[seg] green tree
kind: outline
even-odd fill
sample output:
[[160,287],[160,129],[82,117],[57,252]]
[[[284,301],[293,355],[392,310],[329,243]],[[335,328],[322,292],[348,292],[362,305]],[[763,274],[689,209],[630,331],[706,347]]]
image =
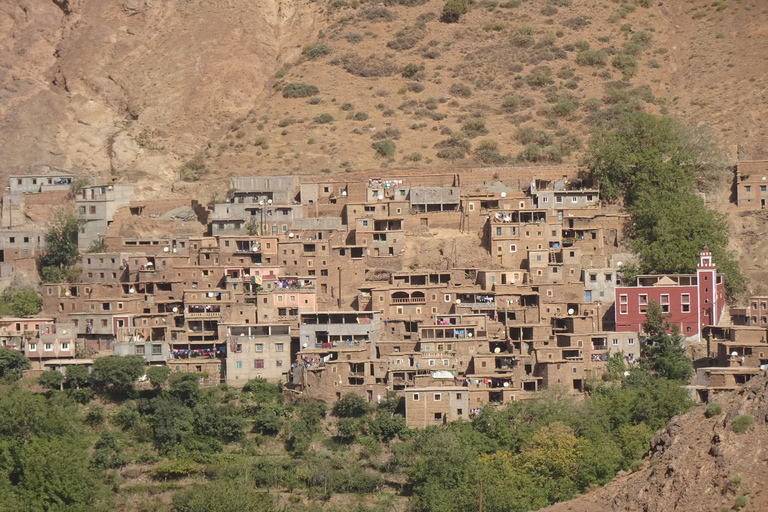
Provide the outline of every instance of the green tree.
[[671,325],[663,313],[660,305],[654,300],[650,300],[647,308],[646,319],[643,325],[645,331],[648,336],[646,342],[646,353],[651,360],[651,368],[657,372],[661,377],[671,380],[686,382],[693,374],[693,361],[688,357],[682,344],[684,338],[679,332],[676,325]]
[[51,390],[57,390],[61,389],[64,379],[64,375],[60,372],[56,370],[50,371],[44,371],[38,379],[38,383],[44,387]]
[[154,444],[157,450],[162,453],[167,453],[181,443],[185,435],[192,430],[192,413],[190,409],[186,407],[177,400],[168,398],[157,398],[153,400],[154,410],[151,420]]
[[31,364],[30,361],[22,352],[8,348],[0,348],[0,379],[14,381],[20,379],[23,371],[31,368]]
[[90,376],[87,367],[83,365],[68,365],[65,372],[66,381],[65,382],[66,387],[72,389],[79,389],[85,385],[88,381]]
[[407,429],[404,416],[397,414],[393,414],[386,411],[379,411],[370,423],[370,430],[372,435],[381,441],[388,441],[396,437]]
[[0,296],[0,316],[16,316],[23,317],[32,316],[40,312],[43,303],[43,299],[33,287],[7,287]]
[[368,402],[362,397],[353,393],[347,393],[339,400],[333,404],[333,414],[341,418],[358,418],[366,415],[368,411]]
[[145,360],[140,356],[131,355],[129,356],[108,356],[95,359],[92,369],[91,377],[94,385],[104,390],[111,390],[119,394],[124,394],[132,388],[135,382],[145,372]]
[[200,374],[178,372],[172,374],[170,378],[170,386],[168,394],[183,403],[188,407],[193,407],[202,399],[202,393],[200,387]]
[[156,388],[161,388],[168,380],[171,372],[169,367],[165,366],[151,366],[147,371],[147,375],[152,385]]
[[76,265],[80,255],[78,247],[78,233],[85,221],[80,217],[70,207],[62,206],[53,211],[53,219],[49,224],[48,230],[45,235],[46,252],[41,261],[43,277],[52,277],[63,274],[60,272]]
[[280,384],[273,384],[261,378],[248,380],[241,390],[245,393],[249,393],[251,398],[259,404],[263,405],[272,403],[283,404],[283,399],[282,390]]

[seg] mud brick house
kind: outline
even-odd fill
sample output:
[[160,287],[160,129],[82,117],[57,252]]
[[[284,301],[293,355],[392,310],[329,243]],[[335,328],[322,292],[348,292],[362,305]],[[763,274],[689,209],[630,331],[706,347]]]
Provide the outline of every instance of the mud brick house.
[[668,317],[669,322],[677,326],[682,334],[688,339],[698,339],[703,328],[708,325],[718,325],[723,317],[725,310],[723,274],[718,274],[710,252],[705,249],[701,254],[696,274],[672,275],[638,275],[636,286],[616,286],[615,297],[615,324],[618,331],[642,331],[642,326],[645,321],[648,304],[652,300],[657,302]]
[[749,210],[765,210],[768,199],[768,160],[760,161],[748,161],[738,162],[736,166],[735,176],[736,204],[740,209]]
[[424,387],[410,388],[405,391],[405,409],[406,423],[409,428],[424,428],[434,425],[442,425],[458,419],[470,420],[470,414],[467,389],[461,387],[451,386],[444,387]]

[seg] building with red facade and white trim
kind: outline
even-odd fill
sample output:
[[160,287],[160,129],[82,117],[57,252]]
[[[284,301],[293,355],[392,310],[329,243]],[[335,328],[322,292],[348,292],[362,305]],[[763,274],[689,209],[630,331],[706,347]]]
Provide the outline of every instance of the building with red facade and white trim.
[[690,340],[698,339],[703,327],[709,325],[718,325],[725,312],[724,287],[724,276],[718,273],[710,252],[706,247],[700,256],[700,261],[695,274],[638,275],[636,286],[618,286],[615,290],[615,313],[616,331],[632,331],[643,332],[643,324],[646,320],[647,305],[653,300],[659,304],[671,324],[677,326],[681,334]]

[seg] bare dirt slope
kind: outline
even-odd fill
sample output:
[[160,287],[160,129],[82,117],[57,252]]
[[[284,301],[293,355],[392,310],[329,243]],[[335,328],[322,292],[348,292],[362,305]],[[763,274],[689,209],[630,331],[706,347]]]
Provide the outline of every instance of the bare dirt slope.
[[285,60],[292,60],[313,32],[318,5],[308,0],[194,0],[7,0],[0,3],[0,158],[5,173],[24,170],[38,162],[109,177],[111,171],[134,182],[143,176],[167,184],[178,165],[179,157],[197,153],[216,131],[261,102],[269,79]]
[[[714,400],[722,405],[722,413],[712,418],[705,418],[704,407],[700,407],[683,416],[673,418],[664,431],[657,433],[652,442],[653,447],[642,469],[630,474],[621,474],[607,486],[574,500],[543,509],[548,512],[597,512],[620,511],[664,512],[673,511],[723,511],[733,509],[738,496],[745,495],[749,503],[742,509],[746,511],[768,511],[768,494],[764,485],[768,478],[768,379],[765,375],[754,379],[742,389],[717,396]],[[731,431],[734,417],[745,414],[754,417],[754,423],[743,435]]]

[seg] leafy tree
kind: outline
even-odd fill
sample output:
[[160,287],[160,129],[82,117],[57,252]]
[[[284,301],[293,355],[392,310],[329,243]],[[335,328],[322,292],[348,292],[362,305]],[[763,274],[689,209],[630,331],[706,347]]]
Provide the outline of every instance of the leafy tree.
[[136,380],[144,373],[145,367],[145,360],[140,356],[131,355],[127,356],[108,356],[95,359],[93,364],[91,376],[94,385],[103,389],[110,389],[122,395],[132,388]]
[[387,441],[392,439],[407,429],[404,416],[398,414],[394,414],[384,411],[380,411],[370,423],[371,434],[381,441]]
[[651,300],[648,305],[644,329],[648,336],[646,343],[646,354],[652,358],[651,367],[662,377],[667,379],[686,382],[693,374],[693,361],[688,357],[682,344],[683,338],[676,325],[671,325],[663,313],[660,306],[655,300]]
[[276,435],[281,431],[286,420],[290,415],[290,409],[286,406],[279,404],[266,404],[257,408],[254,414],[253,423],[253,428],[254,432],[270,435]]
[[181,443],[183,438],[192,428],[192,412],[177,400],[166,398],[157,398],[153,400],[154,410],[151,420],[154,444],[157,450],[162,453],[166,453]]
[[16,316],[23,317],[32,316],[40,312],[42,307],[43,299],[33,287],[7,287],[0,296],[0,316]]
[[151,366],[147,371],[147,375],[152,385],[156,388],[160,388],[167,382],[171,372],[169,367],[165,366]]
[[61,389],[64,380],[64,376],[61,372],[54,370],[50,371],[44,371],[38,379],[38,383],[43,386],[51,390],[57,390]]
[[195,434],[204,437],[217,439],[226,442],[236,441],[243,438],[243,430],[245,426],[245,420],[237,414],[232,414],[232,411],[227,411],[223,408],[212,404],[206,404],[195,407],[193,414],[193,426]]
[[0,378],[7,381],[9,380],[14,381],[20,379],[23,371],[31,368],[31,364],[30,361],[22,352],[8,348],[0,348]]
[[200,379],[200,374],[194,373],[173,373],[170,378],[170,384],[169,395],[177,399],[188,407],[193,407],[202,399],[202,394],[199,383]]
[[65,372],[66,381],[65,382],[65,386],[70,389],[79,389],[85,385],[88,381],[90,376],[87,367],[82,365],[68,365]]
[[358,418],[367,414],[368,410],[368,402],[362,397],[353,393],[347,393],[339,400],[333,404],[333,414],[341,418]]
[[53,277],[56,273],[55,269],[62,270],[74,266],[77,262],[80,256],[77,242],[79,229],[85,224],[84,219],[80,217],[69,207],[63,206],[56,209],[53,213],[53,219],[49,224],[48,230],[45,235],[46,252],[41,261],[43,276]]
[[248,380],[241,390],[245,393],[250,393],[252,399],[261,405],[273,403],[283,404],[283,397],[280,385],[270,383],[264,379],[260,378]]

